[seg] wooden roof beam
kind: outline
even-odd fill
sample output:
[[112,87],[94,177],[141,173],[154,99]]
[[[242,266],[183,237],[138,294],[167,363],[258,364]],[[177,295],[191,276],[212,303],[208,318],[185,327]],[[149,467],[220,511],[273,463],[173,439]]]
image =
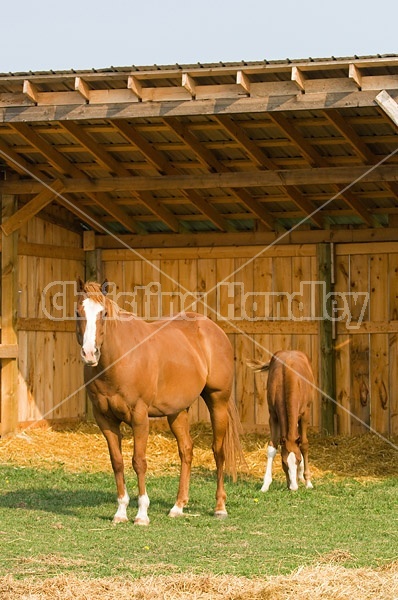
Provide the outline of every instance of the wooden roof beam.
[[7,236],[19,229],[22,225],[31,219],[51,202],[57,194],[62,194],[64,189],[62,181],[57,180],[52,183],[51,188],[46,187],[34,198],[8,218],[0,227]]
[[257,166],[268,169],[273,170],[275,169],[275,165],[272,160],[268,158],[258,145],[250,139],[246,132],[229,117],[225,115],[220,115],[213,118],[227,131],[230,136],[243,146],[246,153]]
[[193,100],[196,96],[196,83],[193,77],[192,77],[187,73],[183,73],[182,76],[182,87],[183,87],[190,93]]
[[140,101],[142,101],[143,91],[142,86],[140,82],[137,78],[131,74],[128,78],[127,87],[134,95]]
[[173,130],[180,139],[193,150],[194,154],[201,164],[215,172],[220,171],[220,163],[214,155],[212,151],[208,150],[204,145],[200,143],[196,136],[191,132],[187,125],[183,124],[179,119],[172,117],[163,119],[164,123]]
[[37,105],[39,101],[39,93],[35,84],[34,84],[29,80],[24,80],[23,85],[23,94],[25,94],[31,101]]
[[[244,130],[229,117],[223,116],[215,118],[241,146],[242,145],[245,151],[252,160],[261,168],[272,170],[277,170],[276,165],[272,159],[268,158],[257,144],[251,140]],[[323,218],[314,212],[315,208],[308,199],[305,198],[296,188],[292,188],[288,186],[280,186],[281,191],[293,200],[293,201],[303,212],[307,216],[312,215],[311,220],[319,227],[323,227]],[[274,220],[270,213],[268,213],[272,223]]]
[[375,100],[378,105],[394,124],[398,127],[398,103],[390,96],[386,90],[383,90],[377,95]]
[[[105,191],[109,192],[128,191],[204,190],[215,188],[239,188],[313,185],[325,185],[348,184],[355,180],[365,183],[378,182],[398,182],[398,171],[395,164],[383,164],[372,170],[363,165],[354,165],[339,167],[287,169],[274,171],[264,170],[217,173],[209,173],[194,175],[157,176],[101,177],[93,181],[81,175],[79,179],[66,178],[62,180],[65,188],[68,193]],[[0,193],[17,194],[33,194],[41,190],[42,184],[36,181],[16,180],[0,181]],[[52,179],[43,180],[43,184],[52,184]]]
[[[178,122],[178,120],[172,118],[165,121],[197,155],[204,164],[210,169],[216,172],[228,172],[231,170],[218,160],[211,151],[204,147],[190,131],[187,127]],[[252,197],[250,193],[243,189],[237,189],[231,188],[233,194],[265,225],[268,230],[273,230],[275,226],[275,219],[267,209],[260,203]]]
[[[374,155],[367,145],[356,132],[355,130],[341,114],[337,111],[324,112],[326,118],[330,121],[346,140],[355,150],[364,164],[375,165],[381,160],[378,156]],[[395,197],[398,198],[398,184],[394,183],[387,183],[387,185]]]
[[[86,178],[86,175],[50,144],[35,132],[26,124],[19,123],[12,126],[16,131],[45,156],[58,171],[76,178]],[[136,231],[144,234],[145,230],[139,223],[134,222],[136,226],[132,227],[134,221],[121,209],[124,214],[124,222],[120,223],[131,231]],[[107,212],[112,211],[114,214],[113,202],[109,197],[107,205],[108,209]],[[119,176],[128,176],[131,174],[126,170],[120,170]],[[44,197],[48,199],[48,203],[54,199],[54,192],[51,199],[48,193]],[[90,137],[85,132],[81,132],[85,140]],[[74,131],[73,123],[66,124]],[[40,197],[36,204],[41,205]],[[121,218],[121,212],[117,211],[117,212]],[[90,196],[95,200],[95,196]],[[33,203],[32,208],[36,205]]]
[[[293,125],[284,116],[280,115],[270,114],[271,120],[275,122],[289,138],[293,142],[297,145],[299,150],[310,164],[314,167],[327,167],[327,162]],[[379,226],[379,222],[366,210],[350,190],[344,191],[344,186],[334,186],[341,197],[365,223],[371,226]]]
[[350,65],[349,63],[349,78],[353,80],[359,90],[363,89],[362,88],[362,74],[360,69],[355,63],[351,63]]
[[[123,121],[116,120],[112,121],[122,134],[132,143],[136,146],[159,172],[165,175],[174,175],[178,174],[178,170],[157,150],[132,126]],[[183,189],[183,194],[218,228],[224,231],[230,229],[229,225],[216,209],[213,207],[196,192],[193,190],[187,191]]]
[[[0,142],[0,152],[6,162],[23,175],[30,175],[40,181],[44,176],[36,166],[31,164],[1,141]],[[92,211],[85,206],[84,212],[76,206],[75,202],[64,194],[59,193],[58,195],[53,194],[53,198],[57,203],[62,205],[77,216],[81,220],[87,223],[97,230],[102,232],[103,230],[97,216]],[[33,199],[31,200],[36,200],[32,207],[40,205],[41,201]],[[57,179],[49,185],[57,184]],[[48,204],[50,204],[52,200],[48,197]],[[27,215],[27,220],[32,217],[26,213]],[[21,226],[25,221],[21,220]]]
[[343,137],[347,143],[351,145],[364,163],[373,164],[379,160],[375,157],[373,153],[363,141],[349,122],[345,119],[341,113],[335,110],[327,112],[325,110],[323,113],[325,117],[337,130]]
[[143,234],[147,233],[144,227],[133,218],[128,215],[124,209],[117,204],[104,192],[90,193],[89,197],[106,212],[111,215],[114,219],[122,225],[128,230]]
[[237,85],[241,87],[244,92],[249,96],[250,96],[251,84],[250,80],[247,74],[243,71],[239,70],[236,75],[236,81]]
[[130,172],[107,151],[102,148],[81,126],[69,121],[66,121],[61,123],[65,130],[72,135],[74,139],[78,141],[89,153],[93,155],[104,168],[111,173],[123,177],[130,176]]
[[317,211],[315,206],[306,198],[303,195],[298,189],[292,186],[285,186],[282,190],[294,203],[300,210],[304,213],[305,217],[310,219],[314,222],[316,226],[322,229],[324,226],[324,219],[321,210]]
[[88,104],[90,101],[90,89],[88,84],[80,77],[76,77],[74,86],[76,91],[85,99]]
[[27,123],[14,123],[9,125],[32,146],[48,160],[58,172],[80,178],[82,177],[82,172],[71,163],[68,159],[34,131]]
[[295,66],[292,67],[291,75],[291,79],[297,86],[302,93],[305,93],[305,82],[307,78],[305,74],[302,70]]

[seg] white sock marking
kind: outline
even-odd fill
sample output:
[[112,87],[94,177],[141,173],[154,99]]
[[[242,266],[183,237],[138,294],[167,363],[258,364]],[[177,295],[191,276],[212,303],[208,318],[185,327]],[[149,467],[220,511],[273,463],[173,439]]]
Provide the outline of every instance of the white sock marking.
[[298,488],[297,479],[297,466],[296,457],[294,453],[290,452],[287,459],[288,468],[289,484],[289,489],[295,492]]
[[119,498],[118,499],[118,509],[113,519],[114,523],[122,522],[126,522],[128,520],[127,513],[127,508],[129,504],[130,499],[126,489],[125,487],[125,492],[123,497]]
[[149,520],[147,512],[148,508],[149,508],[150,502],[149,498],[146,492],[144,494],[138,497],[138,511],[134,521],[137,523],[144,524],[148,524]]
[[277,451],[275,447],[268,445],[267,452],[267,462],[266,469],[264,477],[263,485],[261,489],[262,492],[266,492],[269,488],[272,481],[272,471],[273,461],[276,455]]

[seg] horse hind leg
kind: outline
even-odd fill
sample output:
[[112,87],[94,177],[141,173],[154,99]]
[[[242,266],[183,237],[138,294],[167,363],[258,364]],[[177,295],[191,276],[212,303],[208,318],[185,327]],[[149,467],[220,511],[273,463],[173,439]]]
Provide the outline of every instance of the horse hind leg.
[[212,451],[215,459],[217,474],[216,505],[214,515],[219,518],[224,518],[228,516],[226,508],[226,494],[224,484],[224,466],[225,460],[224,441],[228,425],[229,416],[228,409],[229,395],[222,391],[214,392],[203,392],[202,395],[209,409],[213,432],[213,438]]
[[181,465],[179,487],[176,501],[169,513],[169,517],[176,517],[183,516],[183,508],[187,505],[189,498],[189,488],[191,471],[191,467],[193,455],[193,443],[189,431],[188,411],[184,410],[176,415],[168,416],[168,422],[171,430],[176,439]]

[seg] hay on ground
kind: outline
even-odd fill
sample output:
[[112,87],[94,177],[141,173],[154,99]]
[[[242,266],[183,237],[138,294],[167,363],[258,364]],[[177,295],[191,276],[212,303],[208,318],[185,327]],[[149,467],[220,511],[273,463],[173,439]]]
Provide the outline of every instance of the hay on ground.
[[290,575],[251,579],[227,575],[199,575],[189,574],[149,577],[134,580],[127,578],[110,578],[87,580],[82,580],[73,575],[62,575],[42,580],[31,578],[16,581],[11,575],[0,578],[0,597],[4,600],[90,600],[98,599],[107,600],[184,600],[309,600],[350,600],[357,598],[364,600],[395,600],[398,596],[398,560],[385,567],[376,569],[367,568],[350,569],[334,564],[323,564],[300,568]]
[[[87,472],[110,471],[110,461],[105,439],[96,425],[83,423],[77,427],[63,430],[45,429],[29,429],[10,438],[0,439],[0,463],[18,465],[27,467],[52,469],[59,467],[71,472]],[[324,437],[313,433],[310,438],[310,468],[314,479],[320,478],[327,474],[336,477],[354,477],[359,480],[373,480],[397,474],[398,439],[383,439],[376,435],[369,434],[353,437]],[[172,434],[166,431],[152,431],[149,437],[147,453],[148,471],[151,475],[177,474],[179,470],[179,461],[176,443]],[[268,436],[248,434],[242,437],[243,450],[248,466],[248,474],[261,480],[264,474]],[[194,457],[193,466],[214,470],[214,461],[211,449],[211,428],[205,424],[193,425],[191,434],[194,440]],[[123,451],[126,467],[130,467],[133,450],[133,438],[130,428],[124,427]],[[284,479],[279,454],[275,462],[275,478]]]

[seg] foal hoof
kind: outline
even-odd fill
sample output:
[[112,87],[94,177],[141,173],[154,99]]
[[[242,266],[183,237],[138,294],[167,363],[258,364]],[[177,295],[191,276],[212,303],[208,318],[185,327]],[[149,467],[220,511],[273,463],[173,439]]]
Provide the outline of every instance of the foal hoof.
[[228,516],[228,514],[226,510],[217,510],[216,512],[215,510],[214,516],[218,519],[226,519]]
[[148,526],[149,524],[149,518],[145,519],[140,518],[136,518],[134,521],[134,525],[143,526]]

